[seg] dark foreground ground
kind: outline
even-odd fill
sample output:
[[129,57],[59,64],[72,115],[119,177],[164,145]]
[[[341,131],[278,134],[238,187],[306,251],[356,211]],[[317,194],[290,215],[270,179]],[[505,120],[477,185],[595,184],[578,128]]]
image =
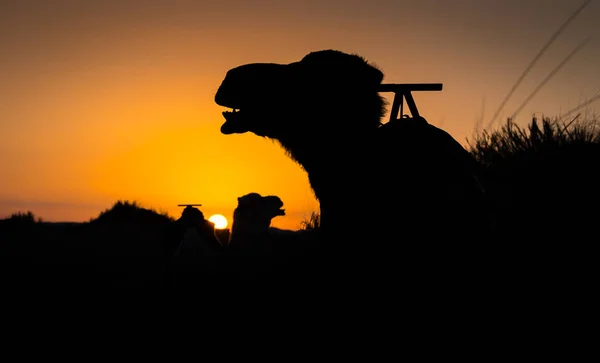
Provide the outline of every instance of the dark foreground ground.
[[164,243],[164,226],[158,226],[154,229],[119,226],[108,228],[85,223],[12,223],[4,220],[0,227],[0,280],[5,287],[67,287],[80,288],[105,286],[110,287],[138,287],[165,286],[167,247]]

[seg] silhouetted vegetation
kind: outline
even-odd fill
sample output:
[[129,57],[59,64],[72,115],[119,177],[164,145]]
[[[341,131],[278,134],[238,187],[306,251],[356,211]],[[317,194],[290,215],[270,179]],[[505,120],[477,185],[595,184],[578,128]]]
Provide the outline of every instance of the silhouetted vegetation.
[[540,120],[535,118],[523,128],[510,120],[498,130],[481,132],[469,144],[469,150],[481,166],[483,182],[494,208],[499,226],[496,237],[499,245],[496,251],[510,267],[506,270],[522,285],[534,290],[545,287],[550,291],[563,288],[574,289],[585,288],[594,274],[590,271],[596,260],[597,220],[600,215],[596,206],[600,204],[600,194],[596,189],[600,182],[600,131],[598,127],[598,120],[595,116],[583,117],[578,116],[568,120],[544,118]]
[[485,130],[480,134],[475,136],[472,142],[468,142],[471,154],[484,166],[489,167],[496,165],[514,162],[519,159],[539,159],[558,154],[561,150],[586,145],[596,145],[600,143],[599,121],[595,118],[582,120],[579,115],[568,121],[558,119],[542,118],[540,127],[538,119],[534,117],[526,127],[520,127],[510,119],[498,130],[489,131]]
[[302,220],[300,223],[301,229],[306,230],[314,230],[319,228],[320,224],[320,214],[317,212],[312,211],[310,216],[306,219]]
[[174,219],[164,212],[160,213],[152,209],[143,208],[139,203],[135,201],[131,202],[127,201],[117,201],[112,207],[101,212],[98,217],[91,219],[89,223],[125,223],[129,224],[133,223],[140,224],[150,224],[170,222],[174,221]]
[[33,224],[37,222],[41,223],[43,219],[39,218],[38,217],[37,221],[34,213],[30,211],[26,211],[28,212],[18,212],[11,214],[11,216],[6,220],[12,223],[27,224]]
[[582,118],[577,117],[568,120],[544,118],[540,121],[535,118],[525,127],[520,127],[510,120],[498,130],[481,132],[469,143],[470,151],[481,166],[485,186],[494,203],[504,233],[518,239],[527,239],[528,243],[541,243],[548,244],[559,239],[580,240],[594,231],[593,227],[598,216],[594,206],[600,204],[600,194],[594,191],[600,180],[597,170],[600,160],[600,134],[596,117]]

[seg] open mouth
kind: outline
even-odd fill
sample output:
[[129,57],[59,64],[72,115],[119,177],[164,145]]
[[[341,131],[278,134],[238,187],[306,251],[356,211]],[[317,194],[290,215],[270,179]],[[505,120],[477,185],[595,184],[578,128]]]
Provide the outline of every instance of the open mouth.
[[221,132],[226,135],[230,134],[239,133],[244,133],[248,131],[244,126],[242,120],[242,113],[239,108],[232,108],[232,111],[223,111],[222,114],[225,119],[225,123],[221,127]]
[[274,205],[275,215],[278,216],[285,216],[285,210],[283,207],[283,203],[278,197],[278,200],[274,201]]
[[233,108],[233,111],[223,111],[222,114],[228,122],[230,118],[234,117],[238,117],[240,115],[236,115],[239,113],[239,109],[237,108]]
[[269,204],[269,208],[272,212],[272,215],[277,216],[285,216],[285,209],[283,208],[284,204],[279,197],[273,196],[267,196],[266,195],[265,200],[267,200]]

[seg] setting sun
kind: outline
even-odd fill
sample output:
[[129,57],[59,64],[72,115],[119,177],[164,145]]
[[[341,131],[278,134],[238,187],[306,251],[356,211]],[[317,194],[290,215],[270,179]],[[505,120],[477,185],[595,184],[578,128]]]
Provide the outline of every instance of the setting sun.
[[220,214],[214,214],[216,215],[212,215],[209,219],[209,221],[215,224],[215,228],[218,229],[224,229],[227,227],[228,223],[227,219],[222,215]]

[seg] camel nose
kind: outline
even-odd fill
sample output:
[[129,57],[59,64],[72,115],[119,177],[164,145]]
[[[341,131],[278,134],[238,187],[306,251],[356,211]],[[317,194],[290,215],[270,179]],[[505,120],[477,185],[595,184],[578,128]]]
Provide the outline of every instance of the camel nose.
[[215,101],[218,105],[233,108],[243,108],[245,104],[249,104],[253,98],[264,98],[277,91],[284,77],[286,69],[286,65],[273,63],[252,63],[240,66],[229,70],[216,93],[215,97]]

